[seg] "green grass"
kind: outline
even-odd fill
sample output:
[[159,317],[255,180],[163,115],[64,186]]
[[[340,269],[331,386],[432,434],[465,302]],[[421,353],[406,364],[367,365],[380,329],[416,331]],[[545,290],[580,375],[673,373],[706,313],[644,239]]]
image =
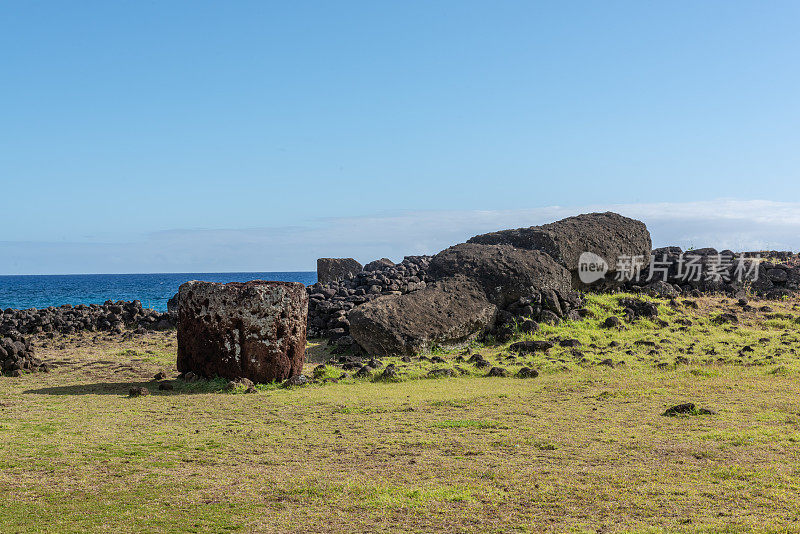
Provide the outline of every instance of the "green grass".
[[[36,350],[45,360],[62,362],[52,373],[0,379],[0,532],[749,532],[800,532],[800,369],[797,301],[769,302],[775,313],[739,313],[739,325],[714,325],[709,318],[737,307],[718,298],[697,299],[698,309],[656,301],[666,326],[641,319],[618,331],[598,327],[609,314],[620,314],[617,296],[590,296],[591,319],[561,324],[517,339],[580,339],[579,353],[557,345],[548,352],[509,359],[508,345],[474,345],[470,349],[513,374],[523,365],[540,370],[538,379],[483,378],[487,371],[459,359],[462,351],[435,351],[445,363],[382,357],[403,373],[397,382],[353,378],[290,389],[261,384],[253,394],[226,390],[226,381],[175,382],[175,391],[159,391],[152,375],[163,368],[174,378],[175,332],[124,341],[84,335],[54,340]],[[685,401],[714,410],[717,414],[699,417],[661,417],[666,408]],[[306,374],[330,357],[325,344],[312,340]],[[430,369],[460,366],[467,374],[430,380]],[[343,370],[330,364],[318,371],[319,378],[338,378]],[[151,396],[128,398],[131,385],[148,386]],[[640,340],[655,341],[657,349],[641,345]],[[611,358],[614,367],[599,364]]]

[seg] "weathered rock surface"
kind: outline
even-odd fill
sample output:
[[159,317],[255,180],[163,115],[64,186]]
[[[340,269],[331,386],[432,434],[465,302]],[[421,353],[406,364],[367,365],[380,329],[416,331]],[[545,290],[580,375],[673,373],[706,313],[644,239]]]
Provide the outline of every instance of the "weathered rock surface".
[[518,248],[543,251],[571,271],[577,272],[579,256],[584,252],[592,252],[602,257],[608,264],[610,273],[617,271],[617,260],[619,256],[644,256],[645,262],[650,258],[651,246],[650,234],[643,222],[611,212],[584,214],[539,226],[494,232],[473,237],[467,243],[495,245],[510,245]]
[[383,258],[367,263],[362,269],[367,272],[379,271],[383,271],[384,269],[394,267],[395,263],[391,260],[387,258]]
[[352,339],[370,354],[409,354],[426,350],[435,345],[452,347],[463,344],[502,325],[496,334],[501,339],[509,336],[516,317],[533,317],[552,316],[555,322],[565,317],[580,318],[569,314],[583,302],[571,289],[570,273],[548,255],[538,250],[517,249],[509,245],[485,245],[464,243],[438,253],[430,262],[427,275],[434,281],[424,289],[406,295],[382,297],[353,309],[347,316]]
[[429,274],[435,281],[457,275],[462,275],[476,280],[484,290],[490,301],[503,308],[523,297],[542,290],[555,290],[565,293],[571,292],[571,280],[570,273],[548,255],[538,250],[527,250],[515,248],[509,245],[486,245],[464,243],[449,248],[434,256],[430,263]]
[[306,289],[301,283],[257,281],[223,284],[194,281],[183,284],[179,289],[178,370],[183,373],[191,372],[204,377],[218,376],[231,379],[247,378],[255,382],[269,382],[286,379],[301,373],[305,359],[306,327],[308,300]]
[[363,268],[361,264],[352,258],[319,258],[317,261],[317,277],[319,283],[324,284],[344,279],[350,279],[356,276]]
[[459,275],[436,282],[421,290],[401,295],[386,296],[355,308],[349,313],[350,333],[354,340],[370,354],[411,354],[428,349],[433,345],[451,347],[465,344],[486,332],[493,326],[498,308],[489,301],[483,288],[473,279]]

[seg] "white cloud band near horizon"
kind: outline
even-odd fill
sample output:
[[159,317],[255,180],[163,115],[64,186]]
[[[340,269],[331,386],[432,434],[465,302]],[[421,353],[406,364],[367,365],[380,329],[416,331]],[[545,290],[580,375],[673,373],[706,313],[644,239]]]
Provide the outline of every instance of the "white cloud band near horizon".
[[404,255],[431,254],[480,233],[542,224],[577,214],[600,211],[613,211],[644,221],[650,230],[654,246],[709,247],[736,250],[800,250],[800,202],[718,199],[709,201],[648,203],[565,207],[555,206],[517,210],[435,211],[407,211],[318,219],[301,226],[230,229],[174,229],[143,235],[138,240],[56,242],[34,241],[0,241],[0,274],[131,273],[160,272],[249,272],[314,270],[317,257],[353,257],[362,262],[386,256],[398,262]]

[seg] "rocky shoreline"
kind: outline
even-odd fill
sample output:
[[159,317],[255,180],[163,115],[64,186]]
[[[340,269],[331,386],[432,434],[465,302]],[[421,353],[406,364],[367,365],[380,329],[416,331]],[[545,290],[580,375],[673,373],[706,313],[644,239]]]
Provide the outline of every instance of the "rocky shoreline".
[[33,340],[37,337],[52,339],[58,334],[69,335],[81,332],[104,332],[111,335],[128,336],[140,335],[153,331],[163,331],[175,328],[178,319],[174,314],[158,312],[154,310],[143,308],[139,300],[134,301],[108,301],[101,305],[65,305],[40,309],[35,308],[20,310],[12,309],[0,310],[0,374],[18,376],[23,372],[49,371],[48,365],[35,357]]

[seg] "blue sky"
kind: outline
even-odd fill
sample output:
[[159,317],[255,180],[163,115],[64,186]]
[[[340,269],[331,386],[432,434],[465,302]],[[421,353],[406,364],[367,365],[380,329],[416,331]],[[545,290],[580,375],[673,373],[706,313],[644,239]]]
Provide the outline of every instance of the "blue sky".
[[800,248],[800,2],[739,2],[731,0],[699,2],[201,2],[3,2],[0,6],[1,125],[0,132],[0,273],[127,272],[314,269],[316,256],[394,257],[437,250],[480,231],[535,224],[591,209],[616,209],[649,222],[657,244]]

